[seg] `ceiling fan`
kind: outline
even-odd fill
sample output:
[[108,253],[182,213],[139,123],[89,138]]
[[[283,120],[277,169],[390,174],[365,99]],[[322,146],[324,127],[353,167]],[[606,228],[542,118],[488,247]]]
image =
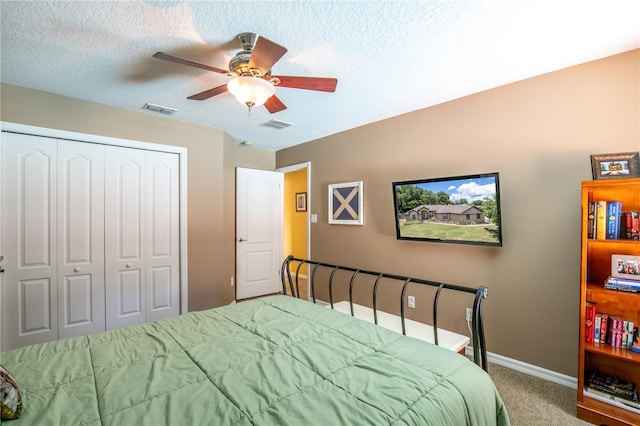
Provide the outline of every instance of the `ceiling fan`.
[[152,57],[172,62],[228,75],[235,78],[227,83],[188,97],[193,100],[205,100],[228,91],[232,93],[239,101],[249,107],[263,105],[272,114],[286,109],[284,103],[274,95],[276,86],[327,92],[334,92],[337,84],[337,78],[289,76],[271,75],[271,67],[287,52],[286,48],[261,36],[248,32],[239,34],[237,38],[243,50],[237,53],[230,61],[227,70],[214,67],[160,52],[155,53]]

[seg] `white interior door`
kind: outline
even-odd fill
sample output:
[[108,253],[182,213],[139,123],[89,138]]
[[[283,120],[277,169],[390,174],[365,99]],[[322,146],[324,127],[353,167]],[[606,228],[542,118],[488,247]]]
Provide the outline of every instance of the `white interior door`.
[[104,268],[104,145],[60,140],[58,144],[58,194],[57,198],[58,226],[58,267],[57,271],[58,283],[58,338],[78,336],[105,330]]
[[36,136],[10,133],[2,133],[2,152],[1,200],[2,210],[2,254],[5,271],[2,283],[2,346],[3,350],[57,339],[57,280],[56,267],[57,263],[56,248],[56,143],[50,139]]
[[106,328],[111,329],[145,322],[145,278],[146,266],[144,261],[146,248],[145,239],[145,198],[145,151],[141,150],[108,146],[106,150],[105,163],[105,210],[110,213],[105,215],[105,247],[106,289],[105,293],[106,303]]
[[281,291],[280,268],[283,259],[282,248],[283,173],[276,172],[241,168],[236,168],[236,299],[242,299],[275,293]]

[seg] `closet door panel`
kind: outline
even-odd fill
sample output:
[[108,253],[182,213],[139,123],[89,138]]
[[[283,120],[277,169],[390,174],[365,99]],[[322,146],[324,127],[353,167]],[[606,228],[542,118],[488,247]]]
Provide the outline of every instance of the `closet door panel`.
[[59,338],[83,335],[105,329],[104,280],[104,145],[67,141],[58,141],[58,148],[58,262]]
[[117,312],[120,317],[138,316],[142,313],[143,287],[143,283],[140,275],[141,273],[141,269],[134,269],[128,270],[119,271],[117,278],[118,301]]
[[[64,287],[62,292],[59,293],[63,309],[59,309],[62,314],[60,325],[60,338],[69,336],[63,336],[63,331],[66,327],[66,334],[70,335],[69,329],[75,327],[76,331],[82,326],[87,325],[101,318],[95,318],[96,314],[92,301],[92,287],[93,281],[91,275],[73,275],[64,277],[63,283]],[[102,316],[102,323],[104,328],[104,316]],[[85,333],[79,333],[75,335],[87,334]],[[101,331],[99,329],[94,331]]]
[[107,329],[137,324],[145,322],[145,261],[146,199],[145,151],[111,146],[106,148],[105,165],[105,216],[106,324]]
[[30,334],[37,335],[40,333],[47,333],[53,326],[50,310],[52,302],[55,298],[51,290],[51,279],[42,279],[22,280],[18,283],[19,287],[19,321],[20,327],[19,331],[22,336],[26,336]]
[[147,306],[147,321],[153,321],[173,316],[180,315],[179,248],[179,159],[177,154],[154,152],[149,151],[146,158],[147,174],[147,253],[147,290],[146,294]]
[[56,212],[54,207],[56,198],[56,141],[47,138],[29,135],[3,133],[1,145],[2,171],[1,179],[2,207],[2,252],[5,271],[2,281],[2,344],[1,349],[5,350],[21,346],[57,339],[56,257]]
[[154,267],[149,269],[150,275],[150,287],[149,292],[150,298],[148,306],[149,306],[149,315],[153,315],[153,313],[157,313],[171,309],[173,296],[171,290],[171,267]]

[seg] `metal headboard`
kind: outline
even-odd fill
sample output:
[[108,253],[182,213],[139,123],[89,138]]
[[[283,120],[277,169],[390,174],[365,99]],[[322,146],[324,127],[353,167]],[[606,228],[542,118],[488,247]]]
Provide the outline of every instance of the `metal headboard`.
[[[281,267],[282,290],[284,294],[288,294],[294,297],[300,298],[299,283],[300,270],[304,264],[312,266],[308,282],[310,286],[312,301],[316,304],[316,273],[321,267],[331,270],[328,281],[329,303],[333,309],[333,280],[337,271],[346,271],[352,273],[349,284],[349,300],[352,317],[354,315],[353,300],[353,288],[355,280],[358,275],[368,275],[376,277],[373,287],[372,304],[375,325],[378,323],[377,312],[377,297],[378,285],[383,278],[401,281],[403,284],[400,299],[400,314],[402,326],[402,331],[406,336],[404,299],[407,287],[410,283],[437,287],[433,300],[433,318],[434,342],[438,346],[438,332],[437,321],[438,303],[441,291],[444,289],[474,294],[475,296],[472,310],[471,331],[471,343],[473,347],[473,361],[487,372],[488,370],[482,311],[483,300],[488,297],[488,289],[484,285],[474,288],[385,273],[377,272],[303,259],[288,256],[284,261]],[[296,270],[294,281],[291,270],[292,262]]]

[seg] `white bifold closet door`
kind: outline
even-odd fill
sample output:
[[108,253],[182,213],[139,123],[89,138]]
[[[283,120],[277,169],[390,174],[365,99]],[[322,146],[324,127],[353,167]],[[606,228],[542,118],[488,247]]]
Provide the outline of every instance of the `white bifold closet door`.
[[3,132],[1,147],[1,230],[0,255],[4,256],[0,304],[1,330],[0,349],[5,350],[17,347],[180,315],[179,154],[62,140],[44,137]]
[[5,275],[2,279],[2,349],[6,349],[104,330],[105,324],[104,300],[103,181],[103,146],[55,140],[38,136],[2,133],[2,254],[4,258]]
[[179,159],[177,154],[155,152],[115,147],[106,147],[105,207],[107,214],[105,218],[106,288],[106,329],[132,325],[178,315],[180,311],[179,294],[178,186]]

